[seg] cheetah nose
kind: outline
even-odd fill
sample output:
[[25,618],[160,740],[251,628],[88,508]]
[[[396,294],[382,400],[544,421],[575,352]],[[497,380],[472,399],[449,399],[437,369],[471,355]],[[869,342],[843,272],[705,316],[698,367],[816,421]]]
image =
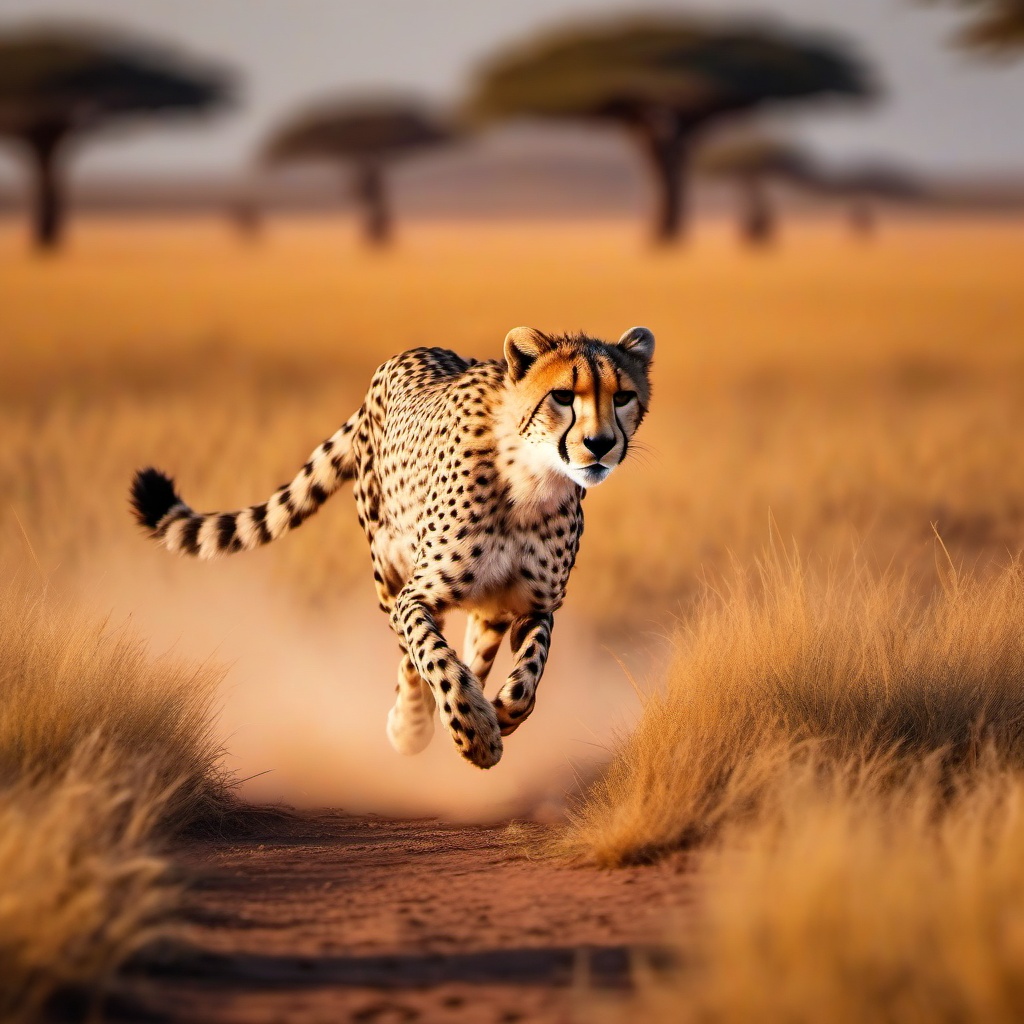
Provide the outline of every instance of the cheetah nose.
[[599,436],[597,437],[585,437],[583,440],[585,447],[594,455],[595,459],[600,459],[611,450],[615,443],[614,437]]

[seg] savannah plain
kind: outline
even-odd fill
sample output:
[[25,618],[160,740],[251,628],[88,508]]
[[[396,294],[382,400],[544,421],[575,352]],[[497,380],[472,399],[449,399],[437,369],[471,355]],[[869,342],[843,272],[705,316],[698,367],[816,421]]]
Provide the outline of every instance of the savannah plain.
[[[883,218],[876,238],[855,238],[834,218],[794,220],[771,251],[744,250],[730,224],[709,219],[679,250],[650,250],[632,222],[408,222],[392,253],[366,253],[343,222],[280,219],[248,243],[217,221],[81,220],[60,259],[30,258],[19,226],[0,225],[0,616],[0,1016],[14,1020],[95,1012],[202,1020],[1015,1021],[1024,1017],[1024,334],[1024,223],[939,216]],[[262,551],[211,565],[177,561],[146,543],[126,510],[131,472],[150,463],[171,473],[194,508],[239,508],[267,497],[358,405],[375,366],[396,352],[422,344],[495,359],[508,328],[522,324],[613,339],[638,322],[657,336],[652,409],[628,461],[586,499],[586,532],[535,713],[490,773],[463,764],[442,735],[415,761],[392,753],[383,736],[398,650],[374,599],[367,552],[345,489],[296,533]]]

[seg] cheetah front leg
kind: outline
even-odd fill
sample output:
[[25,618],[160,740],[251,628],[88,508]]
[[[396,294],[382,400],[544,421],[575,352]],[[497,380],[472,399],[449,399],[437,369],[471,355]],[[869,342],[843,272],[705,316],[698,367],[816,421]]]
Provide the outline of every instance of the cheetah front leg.
[[419,675],[429,687],[440,710],[441,719],[463,757],[482,768],[492,767],[502,755],[502,740],[495,710],[484,695],[479,683],[442,635],[434,615],[435,601],[422,586],[423,581],[417,576],[410,581],[398,596],[391,613],[391,625],[403,640],[413,664]]
[[511,734],[533,711],[537,687],[544,671],[549,651],[553,619],[553,613],[534,613],[517,619],[512,625],[511,644],[514,655],[514,662],[508,678],[493,701],[503,737]]

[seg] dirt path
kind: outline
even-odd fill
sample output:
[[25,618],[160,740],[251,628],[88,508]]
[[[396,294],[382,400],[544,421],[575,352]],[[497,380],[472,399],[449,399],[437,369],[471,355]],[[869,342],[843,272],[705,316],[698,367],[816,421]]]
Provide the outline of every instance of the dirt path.
[[457,1022],[570,1021],[579,1005],[580,973],[586,963],[592,988],[622,988],[628,984],[630,949],[656,943],[667,912],[687,901],[687,881],[680,868],[667,865],[607,872],[529,855],[537,840],[502,828],[354,817],[328,814],[276,824],[267,837],[243,842],[207,842],[189,850],[188,861],[203,877],[192,898],[193,938],[204,952],[159,981],[154,1003],[174,1020],[251,1023],[278,1021]]

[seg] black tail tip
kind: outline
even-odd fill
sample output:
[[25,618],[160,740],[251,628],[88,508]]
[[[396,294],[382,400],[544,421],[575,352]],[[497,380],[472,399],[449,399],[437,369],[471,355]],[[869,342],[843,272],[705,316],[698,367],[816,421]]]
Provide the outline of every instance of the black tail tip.
[[181,501],[175,489],[173,480],[154,468],[150,467],[136,472],[131,488],[131,508],[139,524],[150,530],[154,530],[160,521],[173,506]]

